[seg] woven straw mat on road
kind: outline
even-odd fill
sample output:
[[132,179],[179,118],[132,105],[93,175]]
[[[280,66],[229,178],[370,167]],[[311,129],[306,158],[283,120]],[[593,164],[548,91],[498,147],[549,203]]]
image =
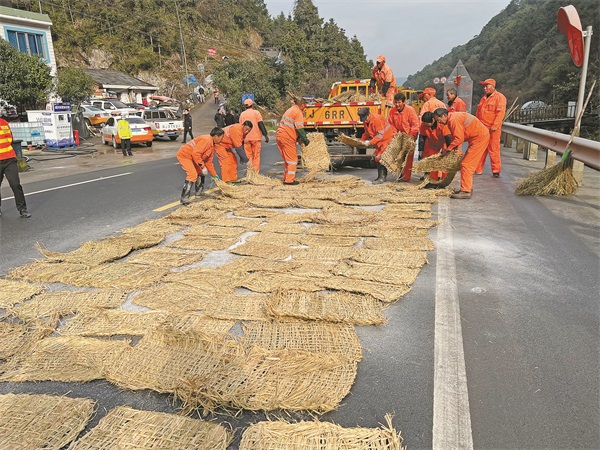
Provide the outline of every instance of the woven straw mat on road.
[[7,308],[30,298],[35,295],[44,291],[44,287],[40,285],[33,285],[23,281],[17,281],[0,279],[0,308]]
[[444,155],[439,153],[423,159],[415,163],[412,170],[416,173],[423,173],[437,171],[445,172],[453,170],[457,170],[460,168],[460,164],[462,160],[462,155],[456,151],[452,151]]
[[85,427],[94,412],[95,401],[85,398],[72,398],[60,396],[17,394],[0,395],[0,449],[58,449],[62,448],[74,440]]
[[415,146],[415,141],[410,135],[398,131],[389,143],[387,147],[382,154],[380,162],[393,174],[400,174],[405,165],[408,155],[412,152],[414,152]]

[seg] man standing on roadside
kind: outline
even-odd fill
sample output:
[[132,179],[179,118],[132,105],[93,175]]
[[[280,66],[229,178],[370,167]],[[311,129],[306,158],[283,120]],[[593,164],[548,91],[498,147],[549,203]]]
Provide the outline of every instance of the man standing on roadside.
[[376,64],[373,69],[369,87],[371,94],[374,90],[376,84],[379,91],[388,107],[393,107],[393,100],[396,90],[396,80],[390,67],[386,63],[386,57],[383,55],[379,55],[376,60]]
[[461,98],[457,96],[457,91],[455,88],[451,88],[446,92],[446,96],[448,100],[448,106],[447,108],[449,112],[467,112],[467,106],[465,102]]
[[480,82],[483,86],[484,94],[477,108],[476,116],[484,125],[489,131],[490,138],[489,143],[475,171],[478,175],[482,173],[486,158],[489,152],[492,173],[494,178],[499,178],[501,170],[501,163],[500,140],[502,124],[506,110],[506,97],[495,89],[496,81],[490,78]]
[[121,142],[121,147],[123,156],[132,156],[131,145],[131,139],[132,135],[130,125],[124,116],[117,121],[118,136],[119,135]]
[[[419,119],[416,112],[412,106],[406,104],[406,98],[404,93],[398,93],[394,95],[394,107],[390,112],[388,116],[388,121],[397,131],[408,134],[414,139],[415,141],[419,131]],[[398,179],[399,182],[409,182],[411,178],[414,155],[414,151],[407,155],[405,166],[401,178]]]
[[452,150],[458,150],[463,142],[468,142],[468,147],[462,160],[460,167],[461,176],[460,183],[460,190],[451,195],[451,198],[458,199],[470,199],[472,196],[472,188],[473,174],[487,147],[489,139],[489,133],[486,127],[474,116],[465,112],[458,112],[450,113],[444,108],[439,108],[433,112],[435,121],[439,124],[448,126],[451,134],[451,141],[447,149],[442,149],[442,154],[446,154]]
[[296,142],[300,139],[304,145],[309,145],[310,142],[303,127],[304,121],[303,111],[306,109],[306,100],[302,98],[298,98],[294,103],[283,115],[276,134],[276,140],[278,148],[282,156],[284,165],[283,184],[288,185],[298,185],[299,183],[295,179],[298,160],[298,156],[296,146]]
[[371,183],[376,184],[380,184],[385,182],[387,175],[387,168],[380,163],[381,156],[394,136],[396,129],[382,116],[375,113],[371,113],[368,107],[362,107],[357,111],[360,119],[364,127],[364,133],[361,139],[367,147],[375,147],[374,158],[377,165],[377,178]]
[[[24,192],[20,182],[18,170],[16,154],[12,145],[13,139],[12,133],[7,122],[0,117],[0,186],[5,176],[14,195],[16,206],[22,218],[28,218],[32,216],[27,210],[26,202]],[[0,217],[2,214],[0,209]]]
[[187,135],[189,134],[190,138],[194,140],[194,137],[192,133],[192,119],[188,109],[184,109],[183,112],[183,125],[184,129],[183,138],[183,143],[186,143],[187,139]]
[[254,108],[254,104],[253,100],[248,98],[244,102],[245,110],[240,114],[239,122],[242,123],[249,121],[253,124],[253,128],[247,136],[244,142],[244,147],[246,154],[250,161],[250,163],[257,173],[260,171],[260,157],[262,138],[263,135],[267,144],[269,141],[269,137],[260,112]]

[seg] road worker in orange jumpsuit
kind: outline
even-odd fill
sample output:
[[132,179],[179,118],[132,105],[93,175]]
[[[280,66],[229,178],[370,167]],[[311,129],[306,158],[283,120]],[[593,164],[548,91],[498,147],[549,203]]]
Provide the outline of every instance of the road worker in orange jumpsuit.
[[[451,142],[451,133],[447,126],[436,122],[432,112],[427,112],[422,115],[421,121],[419,143],[419,154],[420,158],[424,158],[435,155],[445,148],[448,148]],[[435,171],[429,173],[429,180],[440,180],[446,177],[446,172],[441,172]]]
[[454,88],[450,88],[446,93],[447,101],[448,99],[448,104],[447,108],[449,112],[467,112],[467,106],[465,102],[461,98],[457,96],[457,90]]
[[439,108],[434,113],[434,117],[438,124],[447,125],[450,131],[452,138],[451,142],[447,150],[442,150],[442,155],[451,150],[458,150],[458,148],[464,141],[468,142],[468,148],[461,163],[460,172],[461,170],[460,190],[451,195],[451,198],[460,199],[470,199],[472,196],[472,187],[473,175],[478,164],[487,147],[489,140],[489,133],[486,127],[474,116],[465,112],[458,112],[450,113],[444,108]]
[[276,137],[277,146],[283,158],[284,166],[283,184],[288,185],[298,185],[299,183],[295,179],[298,160],[296,145],[297,139],[308,146],[310,142],[303,127],[304,123],[304,119],[303,112],[306,107],[306,99],[298,99],[283,115],[277,130]]
[[377,171],[378,175],[372,184],[380,184],[385,182],[387,175],[387,168],[380,163],[381,156],[394,136],[396,129],[382,116],[375,113],[371,113],[368,107],[363,107],[358,110],[359,119],[363,122],[364,132],[361,139],[367,147],[375,147],[374,158],[377,165]]
[[369,89],[372,94],[374,90],[376,84],[379,91],[388,107],[393,107],[393,100],[396,90],[396,80],[390,67],[386,63],[386,57],[383,55],[379,55],[376,60],[376,64],[372,70],[372,76],[370,82]]
[[181,147],[175,156],[186,173],[186,177],[180,201],[184,205],[189,205],[192,187],[195,187],[195,193],[198,197],[203,190],[205,177],[209,172],[213,179],[219,179],[214,167],[213,162],[215,145],[218,145],[223,139],[224,133],[221,128],[216,127],[211,130],[210,134],[196,137]]
[[419,115],[420,119],[425,112],[433,112],[439,108],[446,108],[446,105],[435,97],[437,91],[433,88],[429,87],[424,89],[422,93],[418,95],[418,98],[423,99],[424,103],[421,107]]
[[[388,121],[398,132],[402,132],[410,135],[415,141],[419,131],[419,118],[416,112],[412,106],[406,104],[406,99],[405,94],[400,92],[394,95],[394,108],[390,110],[388,117]],[[414,156],[414,151],[408,154],[402,176],[397,180],[400,182],[410,182]]]
[[484,94],[477,108],[476,116],[484,125],[489,130],[490,138],[488,146],[482,157],[476,169],[476,174],[482,174],[486,158],[489,152],[492,173],[494,178],[500,177],[501,167],[501,158],[500,145],[501,129],[506,110],[506,97],[495,89],[496,81],[490,78],[480,82],[483,86]]
[[231,125],[223,128],[224,136],[221,142],[215,146],[215,150],[221,169],[221,179],[225,182],[238,182],[238,163],[236,154],[240,156],[240,161],[244,164],[249,161],[243,148],[244,140],[254,126],[249,120],[245,122]]
[[258,172],[260,171],[260,158],[262,138],[263,135],[267,144],[269,141],[269,137],[260,112],[254,108],[254,104],[253,100],[248,98],[244,101],[245,111],[242,112],[239,119],[239,123],[244,123],[245,121],[249,121],[253,124],[253,128],[248,134],[244,142],[244,150],[253,168]]

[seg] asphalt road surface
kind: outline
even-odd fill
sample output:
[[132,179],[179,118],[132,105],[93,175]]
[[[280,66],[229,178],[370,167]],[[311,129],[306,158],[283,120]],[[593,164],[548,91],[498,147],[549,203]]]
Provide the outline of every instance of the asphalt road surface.
[[[409,449],[456,447],[490,449],[600,449],[599,390],[599,219],[599,173],[586,169],[583,186],[574,198],[517,197],[514,193],[515,180],[543,167],[542,162],[526,162],[512,149],[503,149],[503,177],[493,180],[489,168],[475,179],[473,200],[442,200],[435,209],[441,224],[430,233],[436,244],[410,293],[384,311],[389,321],[384,325],[356,328],[365,352],[350,394],[336,411],[321,416],[321,420],[348,426],[374,427],[384,422],[384,413],[394,412],[394,428],[401,430]],[[92,157],[33,162],[34,172],[21,174],[32,219],[19,219],[9,187],[3,182],[0,227],[0,275],[39,257],[34,245],[37,241],[53,251],[71,251],[86,241],[111,235],[124,228],[166,214],[178,199],[184,176],[174,157],[180,142],[156,142],[151,149],[134,147],[135,156],[130,159],[111,153]],[[95,398],[99,410],[89,426],[93,426],[114,406],[126,404],[135,408],[178,412],[170,397],[152,392],[120,390],[106,381],[86,383],[0,383],[0,393],[46,393]],[[211,417],[236,429],[266,418],[262,413],[246,412],[235,418],[221,412]],[[200,135],[212,127],[213,104],[194,110],[194,130]],[[264,145],[263,171],[281,170],[280,157],[274,143]],[[375,169],[341,169],[345,173],[372,179]],[[282,417],[311,419],[306,413],[291,413]],[[230,449],[238,448],[240,434],[239,429]]]

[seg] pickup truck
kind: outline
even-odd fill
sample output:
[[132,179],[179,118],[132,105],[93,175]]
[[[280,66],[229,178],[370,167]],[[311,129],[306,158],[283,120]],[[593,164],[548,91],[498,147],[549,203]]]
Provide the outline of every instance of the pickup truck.
[[[387,117],[390,110],[381,99],[376,86],[374,93],[368,95],[370,79],[350,81],[341,81],[333,84],[327,100],[311,102],[310,98],[304,113],[304,127],[307,132],[320,132],[324,134],[333,167],[349,166],[362,167],[374,167],[374,162],[372,156],[374,149],[370,149],[351,147],[338,141],[337,137],[343,134],[359,139],[365,130],[358,116],[358,108],[367,107],[373,112]],[[413,106],[418,112],[422,103],[418,98],[418,91],[399,87],[397,92],[404,92],[407,99],[407,103]]]
[[180,136],[183,131],[183,121],[177,118],[172,111],[165,109],[147,109],[137,112],[150,126],[154,137],[167,137],[171,140],[174,141]]

